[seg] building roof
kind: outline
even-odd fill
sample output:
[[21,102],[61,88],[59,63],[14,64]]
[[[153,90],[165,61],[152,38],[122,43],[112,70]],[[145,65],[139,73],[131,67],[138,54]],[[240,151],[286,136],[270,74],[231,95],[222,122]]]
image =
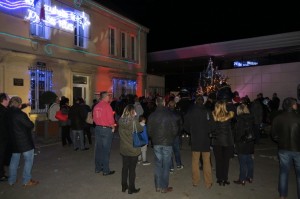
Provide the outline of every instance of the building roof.
[[[266,58],[282,56],[287,56],[291,58],[284,58],[285,62],[290,62],[288,59],[300,61],[300,31],[286,33],[266,36],[265,36],[215,43],[201,45],[155,52],[148,53],[148,72],[154,74],[166,74],[170,72],[182,72],[182,68],[187,72],[198,72],[202,71],[208,63],[209,58],[212,57],[219,66],[219,69],[225,69],[230,68],[230,66],[234,60],[251,59],[262,60]],[[260,63],[266,64],[266,60]]]

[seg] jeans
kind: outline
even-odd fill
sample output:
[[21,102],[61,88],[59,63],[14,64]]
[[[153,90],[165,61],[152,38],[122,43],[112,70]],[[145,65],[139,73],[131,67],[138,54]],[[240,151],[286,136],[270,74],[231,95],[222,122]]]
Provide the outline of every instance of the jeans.
[[79,149],[83,150],[85,149],[84,142],[84,134],[83,130],[72,130],[73,138],[73,146],[75,151],[77,148],[81,148]]
[[155,187],[158,189],[164,189],[168,188],[169,184],[169,171],[171,164],[172,151],[172,146],[154,145],[155,165],[154,170],[155,176],[154,174]]
[[239,180],[241,181],[245,181],[245,180],[250,178],[253,179],[253,174],[254,166],[252,156],[251,154],[238,154],[239,161],[240,167],[240,171]]
[[95,172],[98,172],[103,171],[105,174],[110,172],[109,163],[110,153],[113,136],[112,129],[110,128],[105,128],[98,126],[96,126],[95,129]]
[[23,155],[24,161],[23,176],[22,183],[24,184],[28,183],[31,179],[31,172],[33,164],[34,156],[34,149],[21,153],[13,153],[11,159],[9,169],[9,174],[8,183],[11,185],[16,183],[17,176],[17,172],[19,164],[21,154]]
[[[176,136],[172,147],[175,158],[175,161],[177,166],[181,166],[182,165],[180,151],[180,140],[179,136]],[[169,168],[174,169],[173,156],[172,155],[171,163],[171,167]]]
[[141,161],[145,162],[146,160],[147,162],[147,147],[149,146],[145,145],[141,147],[141,155],[138,156],[138,160]]
[[288,178],[290,169],[294,161],[297,183],[297,187],[298,199],[300,196],[300,152],[290,151],[284,150],[280,150],[278,151],[279,159],[279,165],[280,169],[279,174],[279,179],[278,190],[281,198],[282,197],[287,197],[288,193]]

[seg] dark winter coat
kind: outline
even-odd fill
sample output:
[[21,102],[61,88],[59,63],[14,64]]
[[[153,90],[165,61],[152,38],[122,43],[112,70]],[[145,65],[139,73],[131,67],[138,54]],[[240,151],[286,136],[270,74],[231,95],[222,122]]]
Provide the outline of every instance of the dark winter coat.
[[209,152],[210,150],[210,141],[209,134],[211,130],[211,123],[212,117],[211,110],[207,109],[204,105],[200,105],[194,104],[189,110],[186,115],[184,119],[184,129],[191,134],[191,149],[192,151],[205,152]]
[[263,119],[263,107],[260,102],[260,101],[256,99],[256,100],[253,101],[251,105],[251,109],[250,111],[251,113],[254,117],[254,121],[256,125],[258,125],[262,123]]
[[178,133],[179,129],[179,125],[180,117],[176,114],[170,110],[165,107],[159,106],[158,106],[154,112],[150,114],[150,115],[147,122],[148,132],[148,133],[151,138],[154,145],[172,146],[175,138]]
[[288,112],[284,112],[276,117],[273,121],[271,131],[272,136],[274,140],[278,142],[278,148],[281,150],[293,151],[300,152],[300,114],[295,112],[296,111],[290,111]]
[[242,140],[242,137],[245,133],[245,129],[247,128],[246,124],[248,123],[250,126],[247,127],[252,128],[253,130],[254,124],[254,117],[250,114],[243,114],[238,116],[237,117],[237,122],[235,126],[234,132],[235,148],[238,154],[253,154],[254,152],[254,141],[248,142],[247,143]]
[[0,144],[5,143],[5,145],[8,141],[9,137],[8,127],[7,118],[7,113],[8,109],[4,106],[1,103],[0,105]]
[[21,109],[13,107],[12,107],[8,109],[8,115],[9,131],[12,144],[12,152],[15,153],[22,153],[34,149],[34,144],[32,136],[32,129],[34,128],[34,124],[29,118],[26,113],[24,113]]
[[223,122],[216,121],[212,122],[213,125],[212,130],[214,137],[212,140],[212,145],[223,146],[233,146],[234,144],[232,129],[232,124],[231,119],[229,119]]
[[78,103],[76,103],[70,108],[69,112],[68,117],[71,123],[71,129],[74,130],[83,130],[86,124],[87,112],[83,106]]

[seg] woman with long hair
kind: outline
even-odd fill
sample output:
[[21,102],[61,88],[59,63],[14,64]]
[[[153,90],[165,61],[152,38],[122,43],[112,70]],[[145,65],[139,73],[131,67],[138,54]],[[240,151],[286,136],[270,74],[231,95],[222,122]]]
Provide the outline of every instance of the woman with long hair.
[[222,101],[218,101],[215,105],[214,111],[212,113],[214,121],[213,124],[213,133],[214,135],[212,141],[213,149],[215,158],[217,183],[221,186],[229,185],[231,183],[228,181],[229,161],[233,156],[234,148],[234,144],[231,126],[231,120],[234,116],[234,112],[230,111],[227,111],[226,102]]
[[123,112],[121,116],[118,121],[118,126],[119,124],[118,130],[120,137],[120,153],[122,157],[122,176],[121,180],[122,188],[122,192],[125,192],[128,188],[128,194],[136,193],[140,191],[140,188],[136,188],[135,186],[136,170],[136,166],[138,161],[138,157],[141,153],[141,148],[133,148],[133,139],[132,134],[136,126],[137,131],[140,132],[143,130],[143,126],[141,126],[137,117],[136,114],[134,105],[130,104],[125,107]]

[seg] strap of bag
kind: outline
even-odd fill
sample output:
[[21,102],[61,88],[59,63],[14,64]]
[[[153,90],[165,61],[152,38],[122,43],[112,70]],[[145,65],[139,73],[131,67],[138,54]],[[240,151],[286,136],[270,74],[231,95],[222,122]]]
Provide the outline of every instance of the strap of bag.
[[137,129],[135,121],[133,119],[133,133],[138,131],[137,130]]

